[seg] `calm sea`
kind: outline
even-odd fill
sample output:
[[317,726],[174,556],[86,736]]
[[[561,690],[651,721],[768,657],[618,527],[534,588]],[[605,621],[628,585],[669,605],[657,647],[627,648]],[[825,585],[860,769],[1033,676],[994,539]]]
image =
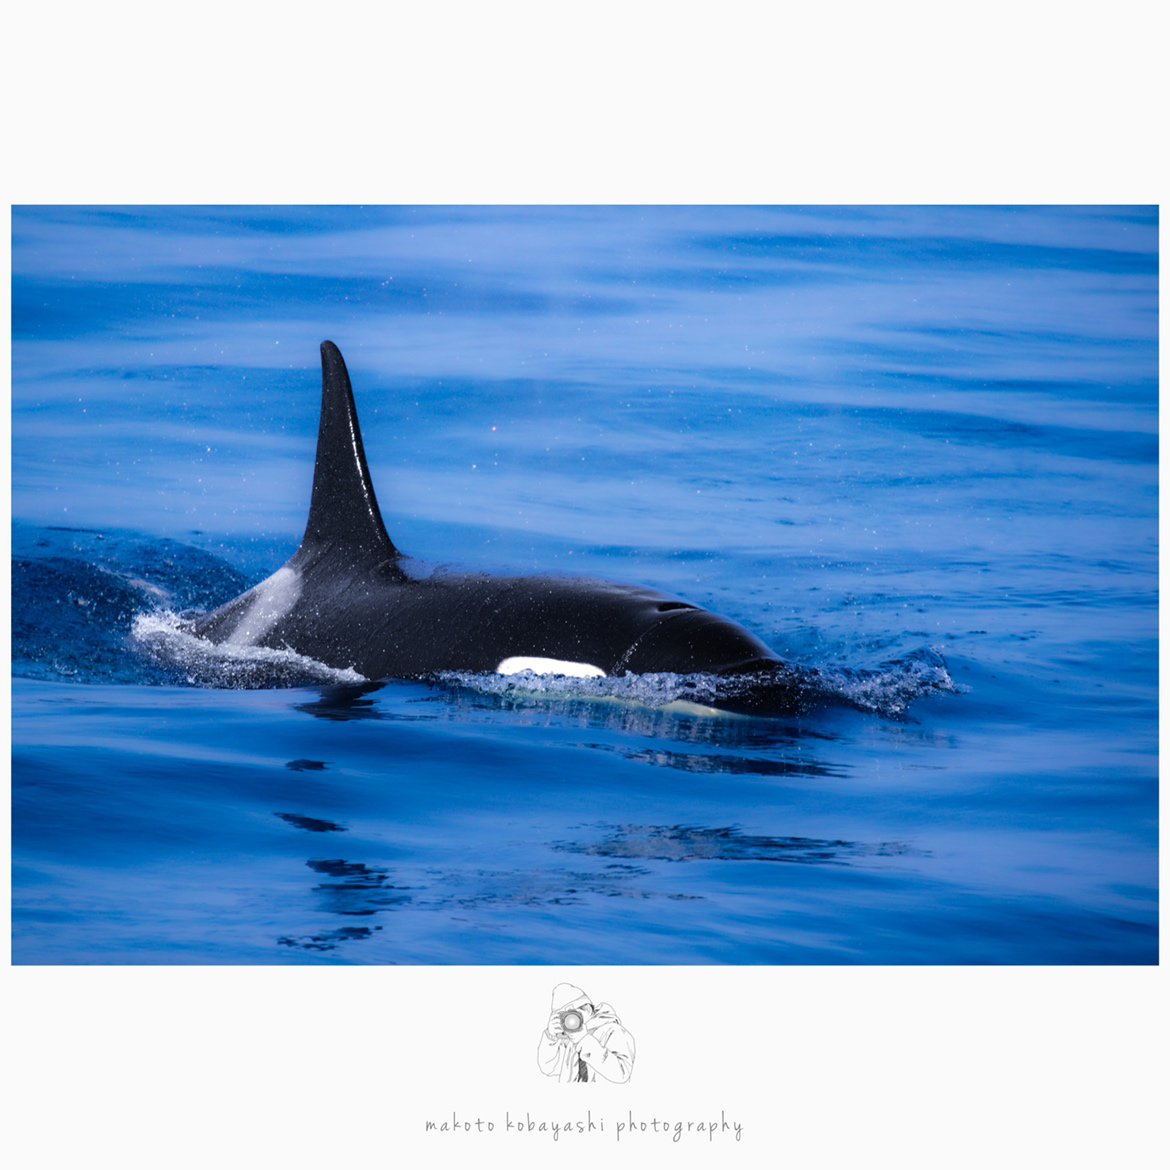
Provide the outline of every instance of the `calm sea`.
[[[1157,816],[1157,210],[1149,208],[20,208],[13,210],[13,958],[18,963],[788,964],[1151,963],[1158,961]],[[348,359],[381,508],[394,543],[427,563],[515,572],[577,573],[654,586],[738,620],[787,658],[819,669],[842,701],[787,719],[701,714],[672,704],[685,680],[530,681],[484,676],[352,686],[311,662],[224,661],[174,637],[172,613],[211,608],[278,568],[299,543],[312,479],[322,338],[336,340]]]

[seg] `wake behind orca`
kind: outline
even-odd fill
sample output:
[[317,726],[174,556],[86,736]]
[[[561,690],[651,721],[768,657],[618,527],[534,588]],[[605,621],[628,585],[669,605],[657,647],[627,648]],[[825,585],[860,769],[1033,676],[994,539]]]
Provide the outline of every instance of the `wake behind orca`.
[[709,704],[733,710],[786,713],[802,709],[815,689],[815,672],[785,663],[755,636],[729,620],[656,590],[598,580],[549,576],[516,577],[416,572],[387,535],[369,474],[349,376],[338,346],[326,340],[321,346],[323,377],[322,402],[310,512],[301,546],[277,573],[194,623],[192,633],[217,644],[291,650],[336,669],[355,671],[369,680],[426,678],[447,672],[514,674],[526,671],[591,678],[659,673],[716,676],[718,684]]

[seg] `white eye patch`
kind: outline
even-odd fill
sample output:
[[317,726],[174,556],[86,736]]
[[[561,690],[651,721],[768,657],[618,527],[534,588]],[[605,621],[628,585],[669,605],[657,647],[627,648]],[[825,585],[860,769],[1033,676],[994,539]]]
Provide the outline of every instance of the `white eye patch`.
[[511,675],[527,671],[540,675],[556,675],[581,678],[606,677],[606,672],[591,664],[538,657],[517,656],[506,658],[497,666],[496,673],[503,675]]

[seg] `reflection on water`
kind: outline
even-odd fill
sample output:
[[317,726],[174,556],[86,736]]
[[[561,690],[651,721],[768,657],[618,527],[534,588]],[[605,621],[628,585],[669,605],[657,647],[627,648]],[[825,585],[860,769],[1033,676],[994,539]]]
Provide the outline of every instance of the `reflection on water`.
[[666,749],[621,747],[611,744],[589,744],[588,747],[598,750],[615,752],[631,762],[660,767],[666,767],[694,774],[755,775],[781,777],[801,776],[810,777],[841,777],[846,770],[807,759],[781,760],[699,752],[684,752]]
[[[317,701],[296,706],[299,711],[339,721],[350,719],[445,719],[461,723],[490,722],[504,711],[517,727],[557,730],[576,728],[609,733],[609,741],[585,740],[580,744],[583,749],[617,754],[630,762],[698,774],[727,774],[778,777],[841,777],[847,769],[818,758],[817,746],[835,743],[838,734],[809,720],[800,725],[789,719],[737,715],[715,710],[698,714],[672,706],[661,707],[615,698],[575,697],[569,688],[536,699],[438,683],[413,706],[426,705],[430,715],[387,714],[375,696],[381,686],[323,688]],[[638,744],[638,740],[654,740],[664,746]]]
[[320,895],[322,907],[330,912],[348,916],[369,916],[389,907],[401,905],[411,900],[410,894],[399,891],[410,888],[391,884],[389,870],[340,859],[310,859],[305,864],[315,873],[333,879],[314,886],[314,892]]
[[381,684],[372,683],[353,686],[341,686],[322,688],[319,698],[311,702],[298,705],[296,709],[312,716],[336,722],[345,722],[357,720],[377,720],[385,717],[375,701],[366,697],[381,689]]
[[[314,874],[330,879],[311,886],[319,911],[347,917],[369,917],[388,912],[429,913],[456,924],[475,924],[486,915],[544,912],[554,916],[569,907],[585,921],[604,920],[618,905],[660,902],[687,904],[703,902],[711,895],[693,884],[680,887],[673,877],[675,862],[776,862],[805,866],[853,867],[878,858],[927,857],[927,853],[900,842],[868,844],[848,840],[750,834],[733,827],[703,827],[683,825],[600,825],[589,826],[601,836],[589,840],[551,841],[546,848],[554,854],[565,853],[599,859],[596,869],[569,869],[537,863],[522,870],[483,869],[469,857],[468,863],[423,871],[414,866],[408,881],[401,871],[392,882],[390,868],[344,859],[312,859],[305,863]],[[333,950],[339,943],[369,940],[378,927],[325,931],[289,932],[279,938],[280,944],[315,951]]]
[[321,688],[317,699],[311,702],[298,704],[295,709],[306,714],[333,722],[342,723],[364,720],[377,720],[399,722],[416,722],[433,720],[439,717],[431,708],[406,712],[382,704],[376,699],[371,697],[395,683],[383,681],[371,681],[356,685],[334,685]]
[[348,926],[308,935],[294,936],[281,936],[276,940],[278,945],[315,952],[326,952],[335,950],[340,943],[356,941],[367,939],[383,928],[379,925],[371,926]]
[[541,867],[523,871],[498,871],[470,870],[463,874],[447,875],[446,889],[429,905],[439,911],[455,907],[465,910],[494,908],[580,906],[591,899],[648,898],[659,895],[635,882],[649,871],[633,866],[622,866],[603,872],[576,871]]
[[614,826],[598,825],[605,834],[600,840],[589,842],[553,842],[553,849],[595,856],[675,862],[701,860],[847,864],[868,856],[893,856],[908,853],[909,847],[895,843],[869,845],[843,840],[822,840],[799,837],[776,837],[745,834],[733,827],[707,828],[688,826]]
[[296,828],[312,832],[346,832],[346,827],[332,821],[298,814],[283,812],[278,812],[274,814],[282,820]]
[[[526,727],[574,727],[612,732],[618,737],[664,739],[680,743],[744,749],[770,749],[808,739],[832,741],[836,735],[811,719],[801,723],[784,716],[746,715],[674,701],[674,690],[687,685],[690,676],[664,675],[596,680],[549,678],[519,686],[504,676],[463,676],[457,684],[450,675],[432,681],[431,701],[444,717],[462,722],[495,722],[495,717],[505,712],[516,725]],[[605,692],[606,684],[616,692],[627,683],[630,696]],[[668,678],[664,693],[658,686]]]
[[[615,899],[632,899],[638,902],[659,899],[675,902],[703,901],[703,894],[653,886],[653,871],[626,861],[608,861],[595,872],[542,866],[521,870],[484,870],[471,865],[420,874],[420,880],[409,885],[391,884],[389,869],[341,859],[312,859],[305,863],[312,872],[335,879],[312,886],[320,911],[348,917],[368,917],[409,907],[414,912],[431,913],[455,923],[471,921],[469,914],[547,909],[555,914],[558,908],[605,905]],[[368,940],[381,926],[282,935],[279,944],[317,951],[334,949],[338,943]]]

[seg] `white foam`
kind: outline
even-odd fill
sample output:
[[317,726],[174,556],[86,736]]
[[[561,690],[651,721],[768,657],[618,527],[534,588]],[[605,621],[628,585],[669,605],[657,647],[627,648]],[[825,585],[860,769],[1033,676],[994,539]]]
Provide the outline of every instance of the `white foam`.
[[296,685],[311,682],[356,685],[369,681],[355,670],[334,668],[287,648],[274,648],[240,644],[235,642],[215,643],[195,635],[187,623],[169,610],[138,614],[134,621],[130,636],[143,648],[165,663],[183,670],[192,684],[236,688]]
[[716,694],[716,677],[660,673],[636,675],[576,677],[523,671],[516,674],[457,672],[440,672],[436,677],[447,684],[470,687],[480,692],[509,698],[522,697],[538,700],[573,701],[614,701],[661,709],[673,703],[691,703],[704,707]]
[[934,646],[886,664],[878,670],[856,671],[823,668],[819,673],[821,682],[826,692],[838,695],[859,708],[892,718],[900,718],[906,715],[912,703],[932,694],[960,694],[963,690],[951,678],[941,651]]
[[536,675],[550,675],[577,678],[606,678],[606,672],[592,664],[540,657],[516,656],[507,658],[497,666],[496,673],[502,675],[511,675],[530,672]]

